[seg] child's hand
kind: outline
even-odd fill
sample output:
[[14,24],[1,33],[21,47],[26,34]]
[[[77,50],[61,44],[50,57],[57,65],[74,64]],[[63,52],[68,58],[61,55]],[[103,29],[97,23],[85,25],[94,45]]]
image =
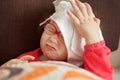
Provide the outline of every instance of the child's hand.
[[28,55],[24,56],[19,59],[12,59],[7,62],[0,67],[8,67],[14,64],[23,63],[28,61],[29,60],[33,60],[35,58],[33,56]]
[[87,3],[81,3],[80,1],[76,0],[74,1],[76,2],[71,1],[71,4],[73,8],[74,12],[74,15],[72,12],[68,11],[67,12],[70,18],[73,23],[75,28],[77,29],[79,34],[80,34],[80,36],[84,37],[86,41],[86,44],[90,44],[95,43],[101,41],[100,33],[99,32],[100,20],[94,16],[91,6]]

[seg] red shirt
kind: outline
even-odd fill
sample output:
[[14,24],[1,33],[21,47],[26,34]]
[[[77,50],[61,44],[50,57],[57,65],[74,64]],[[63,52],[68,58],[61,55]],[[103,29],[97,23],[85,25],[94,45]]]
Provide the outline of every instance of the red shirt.
[[[113,70],[113,69],[110,64],[110,62],[108,56],[110,53],[111,52],[109,48],[105,46],[105,42],[103,41],[93,44],[89,45],[87,45],[84,47],[85,49],[83,57],[84,61],[84,68],[89,71],[105,79],[106,80],[112,80]],[[35,59],[31,61],[42,61],[39,59],[39,55],[40,56],[43,54],[40,48],[39,48],[33,51],[28,52],[23,54],[18,57],[19,58],[26,55],[30,55],[35,57]]]

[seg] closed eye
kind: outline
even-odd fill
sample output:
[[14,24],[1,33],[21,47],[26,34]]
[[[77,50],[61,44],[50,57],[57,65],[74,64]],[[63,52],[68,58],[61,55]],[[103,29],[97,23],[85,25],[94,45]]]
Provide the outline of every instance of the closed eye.
[[44,29],[46,30],[44,31],[46,31],[53,34],[54,32],[55,34],[56,30],[53,25],[49,24],[47,24]]

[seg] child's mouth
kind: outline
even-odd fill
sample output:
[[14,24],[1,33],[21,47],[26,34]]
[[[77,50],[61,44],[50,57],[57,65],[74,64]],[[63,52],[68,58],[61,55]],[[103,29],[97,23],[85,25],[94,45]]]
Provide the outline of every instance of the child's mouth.
[[46,44],[47,49],[52,50],[57,50],[52,46],[47,44],[47,46]]

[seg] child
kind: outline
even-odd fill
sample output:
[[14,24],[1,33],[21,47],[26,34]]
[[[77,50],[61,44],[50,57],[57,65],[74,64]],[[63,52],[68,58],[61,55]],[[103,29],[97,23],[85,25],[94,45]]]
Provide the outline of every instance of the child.
[[[89,4],[87,3],[81,3],[81,2],[77,0],[68,2],[69,4],[70,2],[73,10],[69,9],[68,8],[66,12],[69,17],[69,19],[64,16],[64,11],[63,13],[64,9],[69,5],[65,6],[65,5],[60,8],[59,8],[59,4],[58,4],[60,0],[54,5],[58,7],[56,7],[56,12],[52,17],[48,18],[42,25],[44,26],[44,31],[41,38],[40,43],[40,48],[36,49],[36,50],[25,53],[19,56],[18,59],[13,59],[2,65],[3,67],[5,66],[9,66],[13,64],[18,64],[16,63],[28,61],[29,62],[34,61],[51,60],[62,61],[66,61],[70,63],[74,64],[77,66],[83,67],[85,69],[105,79],[106,80],[112,80],[113,69],[111,68],[110,63],[108,57],[108,55],[110,52],[109,48],[105,46],[105,42],[104,41],[101,37],[100,31],[99,25],[100,27],[100,21],[99,19],[95,17]],[[82,47],[80,46],[78,48],[78,43],[83,43],[84,47],[84,53],[82,56]],[[63,14],[63,15],[57,16],[55,14]],[[63,11],[60,11],[57,12],[58,9]],[[70,26],[61,26],[63,25],[68,25]],[[63,24],[58,24],[60,23],[65,23]],[[69,27],[72,25],[74,27]],[[81,38],[82,36],[84,39],[84,40]],[[78,55],[78,51],[81,51],[79,53]],[[85,41],[85,45],[84,45],[84,41]],[[67,27],[67,29],[63,29],[66,28]],[[68,32],[73,32],[71,33]],[[66,34],[63,33],[68,33]],[[69,20],[70,18],[70,22]]]

